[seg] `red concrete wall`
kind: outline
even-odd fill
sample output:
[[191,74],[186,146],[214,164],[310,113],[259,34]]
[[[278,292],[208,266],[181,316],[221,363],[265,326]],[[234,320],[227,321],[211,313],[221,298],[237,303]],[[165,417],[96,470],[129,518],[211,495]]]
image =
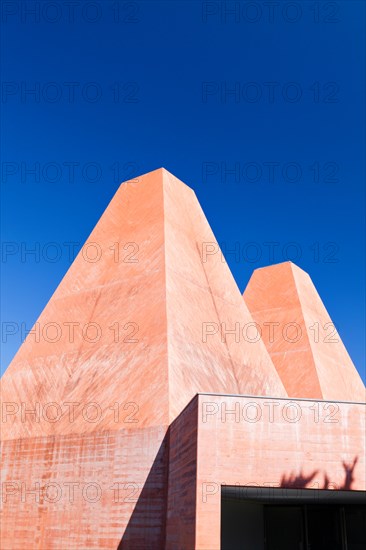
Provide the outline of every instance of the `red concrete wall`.
[[[175,549],[215,550],[220,548],[220,485],[322,488],[365,490],[365,406],[360,404],[234,396],[198,395],[186,408],[171,426],[167,438],[163,428],[148,428],[88,434],[14,440],[3,443],[3,466],[7,474],[2,486],[3,513],[7,520],[3,525],[2,546],[5,550],[31,548],[56,550],[74,548],[121,548],[142,550]],[[70,503],[70,484],[75,484],[74,501]],[[100,497],[92,503],[96,496],[95,483],[99,487]],[[61,497],[53,501],[61,490]],[[38,483],[41,491],[35,491]],[[40,494],[38,503],[35,494]]]
[[348,403],[328,403],[323,401],[289,400],[247,397],[200,395],[198,399],[197,505],[196,510],[196,550],[220,550],[220,485],[295,487],[365,490],[365,405]]
[[164,429],[151,427],[141,429],[99,432],[82,435],[50,436],[5,441],[3,445],[2,462],[5,474],[2,478],[2,512],[1,549],[8,550],[37,549],[41,550],[116,549],[142,550],[164,548],[165,526],[167,455],[167,446]]

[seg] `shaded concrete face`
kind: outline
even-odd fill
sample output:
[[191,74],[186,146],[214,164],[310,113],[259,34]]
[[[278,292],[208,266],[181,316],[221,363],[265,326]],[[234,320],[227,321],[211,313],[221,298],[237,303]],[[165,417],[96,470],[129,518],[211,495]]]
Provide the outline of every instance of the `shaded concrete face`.
[[223,263],[220,254],[205,254],[208,245],[216,244],[216,240],[192,190],[168,172],[163,172],[165,235],[166,303],[168,338],[169,388],[170,402],[170,420],[172,422],[197,391],[261,394],[287,396],[286,392],[262,341],[250,342],[241,337],[238,342],[230,333],[226,338],[220,331],[210,335],[210,327],[226,327],[231,331],[235,325],[246,326],[254,321],[242,298],[227,264]]
[[263,340],[289,396],[354,401],[365,401],[365,389],[361,379],[351,359],[308,274],[290,262],[280,264],[256,270],[253,274],[244,293],[244,299],[254,319],[261,328]]
[[[3,547],[15,549],[31,548],[60,550],[79,549],[217,549],[220,537],[220,480],[246,485],[248,477],[260,485],[271,480],[289,486],[311,478],[313,469],[325,464],[329,480],[342,484],[345,463],[352,489],[364,487],[359,449],[364,449],[362,411],[357,405],[343,404],[342,422],[332,429],[317,419],[326,416],[332,426],[336,409],[329,403],[319,412],[315,401],[308,415],[292,422],[297,402],[285,409],[291,419],[274,416],[260,423],[250,418],[255,408],[239,395],[239,414],[235,401],[216,394],[207,405],[197,393],[259,395],[286,399],[290,379],[274,364],[263,340],[249,341],[224,332],[255,323],[255,316],[251,314],[219,252],[204,255],[205,244],[217,244],[193,191],[163,168],[122,184],[87,241],[87,248],[80,252],[39,318],[33,333],[27,338],[2,379]],[[310,356],[304,360],[304,387],[323,391],[324,381],[316,382]],[[60,339],[43,330],[56,324],[62,328]],[[249,416],[244,424],[222,420],[243,416],[243,409]],[[293,290],[286,307],[298,308],[298,298]],[[205,482],[210,498],[203,501],[202,488]],[[88,325],[100,334],[81,330]],[[314,415],[314,429],[309,416]]]

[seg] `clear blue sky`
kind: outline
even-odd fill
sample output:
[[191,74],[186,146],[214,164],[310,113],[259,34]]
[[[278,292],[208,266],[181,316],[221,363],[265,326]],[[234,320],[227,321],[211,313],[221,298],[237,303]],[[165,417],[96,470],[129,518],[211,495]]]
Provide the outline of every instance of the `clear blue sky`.
[[[243,291],[254,268],[291,259],[311,276],[358,369],[365,380],[364,327],[364,263],[365,33],[365,2],[226,2],[211,1],[79,2],[72,11],[65,1],[38,2],[39,13],[27,13],[36,3],[4,2],[2,6],[2,178],[3,240],[14,254],[2,258],[2,319],[31,327],[70,265],[65,242],[83,244],[122,180],[163,166],[194,188],[218,241],[232,249],[238,242],[242,258],[227,257],[239,287]],[[19,333],[3,344],[2,371],[7,366],[20,345]],[[55,250],[46,246],[57,242],[63,252],[56,262],[49,261]],[[22,258],[20,251],[40,246],[40,261],[30,254]],[[278,242],[271,258],[267,242]],[[26,172],[34,166],[37,173]]]

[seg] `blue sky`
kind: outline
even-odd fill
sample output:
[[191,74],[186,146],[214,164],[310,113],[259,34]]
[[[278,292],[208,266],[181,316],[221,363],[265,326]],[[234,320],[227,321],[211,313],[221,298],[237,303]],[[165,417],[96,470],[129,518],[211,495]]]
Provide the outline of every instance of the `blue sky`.
[[[361,1],[333,2],[222,2],[218,1],[78,2],[72,11],[67,1],[51,2],[7,2],[2,4],[2,320],[31,327],[70,265],[66,242],[74,242],[78,251],[122,181],[162,166],[193,187],[217,238],[229,250],[239,245],[241,257],[226,256],[239,287],[243,291],[254,268],[291,259],[311,276],[355,364],[365,381],[364,318],[364,288],[365,76],[365,4]],[[20,334],[3,338],[2,372],[8,365],[21,343]],[[62,253],[55,262],[50,260],[55,250],[49,243],[57,243]],[[25,254],[26,249],[36,249],[36,255]]]

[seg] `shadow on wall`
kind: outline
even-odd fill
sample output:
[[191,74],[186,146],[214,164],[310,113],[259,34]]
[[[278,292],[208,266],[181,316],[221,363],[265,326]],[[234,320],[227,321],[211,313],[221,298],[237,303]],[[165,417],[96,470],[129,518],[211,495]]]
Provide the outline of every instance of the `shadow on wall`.
[[[165,533],[168,495],[167,494],[168,481],[169,443],[169,429],[163,440],[138,499],[123,536],[117,550],[158,550],[165,548]],[[339,486],[329,480],[328,476],[324,472],[324,484],[316,489],[351,490],[354,479],[354,471],[358,461],[357,455],[351,464],[342,463],[345,474],[343,484]],[[283,475],[279,487],[294,488],[310,488],[309,486],[319,472],[318,469],[309,475],[291,473],[289,476]]]
[[162,442],[137,501],[121,541],[120,542],[117,550],[156,550],[164,548],[167,499],[168,448],[169,442],[169,433],[167,433]]
[[[345,473],[345,478],[343,483],[340,487],[330,480],[324,471],[324,483],[322,487],[317,487],[320,489],[351,490],[354,479],[354,472],[358,459],[357,455],[354,459],[352,464],[348,464],[343,461],[342,463]],[[295,488],[304,488],[308,487],[315,477],[320,471],[316,470],[309,475],[305,475],[300,471],[298,475],[291,473],[287,478],[284,474],[281,479],[280,487]]]

